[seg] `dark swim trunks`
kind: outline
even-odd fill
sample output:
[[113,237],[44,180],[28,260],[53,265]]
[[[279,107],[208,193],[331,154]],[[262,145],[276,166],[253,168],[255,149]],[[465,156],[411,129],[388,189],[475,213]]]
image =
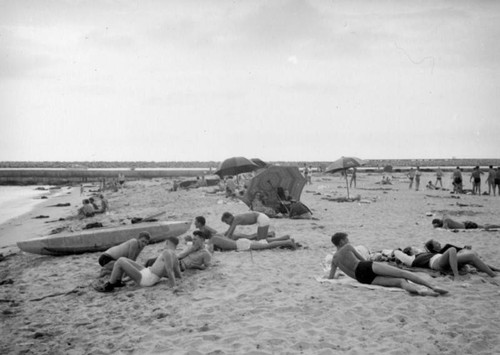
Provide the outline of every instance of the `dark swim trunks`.
[[462,178],[458,177],[456,177],[455,179],[454,177],[454,182],[457,184],[461,184],[462,182]]
[[103,254],[99,257],[98,262],[102,267],[109,263],[109,262],[114,261],[116,260],[107,254]]
[[500,179],[496,178],[494,180],[494,184],[496,185],[500,185]]
[[480,183],[481,181],[481,179],[479,178],[474,178],[474,183]]
[[357,266],[355,272],[355,276],[357,281],[364,284],[371,284],[373,281],[378,275],[373,272],[372,266],[373,262],[369,261],[360,261]]
[[478,227],[479,226],[475,223],[470,221],[463,221],[465,229],[477,229]]

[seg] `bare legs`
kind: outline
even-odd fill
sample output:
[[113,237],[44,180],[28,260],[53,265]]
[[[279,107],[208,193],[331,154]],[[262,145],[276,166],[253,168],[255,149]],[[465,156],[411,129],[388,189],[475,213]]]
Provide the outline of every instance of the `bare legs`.
[[[377,262],[373,262],[372,267],[373,272],[378,275],[371,284],[389,287],[400,287],[412,293],[417,293],[423,295],[428,295],[445,294],[449,292],[428,282],[417,275],[411,272]],[[413,285],[409,284],[406,280],[428,287],[435,292],[429,292],[429,293],[420,290]]]
[[437,263],[438,270],[444,269],[448,267],[450,267],[452,270],[455,279],[459,277],[458,268],[457,253],[455,248],[450,248],[444,253],[442,255],[436,263]]
[[471,264],[475,267],[480,271],[487,273],[489,276],[494,277],[496,276],[496,273],[486,264],[476,255],[473,253],[466,253],[464,254],[459,254],[457,257],[457,262],[459,265],[462,264]]
[[109,283],[114,284],[122,279],[123,274],[126,274],[138,284],[140,284],[141,278],[142,278],[141,271],[145,267],[125,257],[121,257],[115,262]]

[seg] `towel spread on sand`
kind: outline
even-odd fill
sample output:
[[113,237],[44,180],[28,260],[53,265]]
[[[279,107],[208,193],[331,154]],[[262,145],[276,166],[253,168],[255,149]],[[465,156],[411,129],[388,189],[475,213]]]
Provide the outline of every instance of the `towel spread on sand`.
[[349,277],[342,277],[338,279],[327,279],[323,277],[318,276],[314,278],[321,283],[330,283],[340,285],[347,285],[352,287],[356,287],[365,288],[373,290],[383,290],[393,292],[407,292],[400,288],[389,287],[385,287],[376,285],[363,284]]

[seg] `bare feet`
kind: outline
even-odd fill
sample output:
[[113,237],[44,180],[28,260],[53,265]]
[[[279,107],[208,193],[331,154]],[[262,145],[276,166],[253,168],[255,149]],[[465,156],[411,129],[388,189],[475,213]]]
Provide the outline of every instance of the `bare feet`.
[[421,296],[430,296],[435,297],[439,296],[439,293],[438,293],[426,288],[420,288],[417,290],[417,294]]
[[450,292],[446,290],[439,287],[432,287],[432,290],[442,295],[445,294],[449,293]]

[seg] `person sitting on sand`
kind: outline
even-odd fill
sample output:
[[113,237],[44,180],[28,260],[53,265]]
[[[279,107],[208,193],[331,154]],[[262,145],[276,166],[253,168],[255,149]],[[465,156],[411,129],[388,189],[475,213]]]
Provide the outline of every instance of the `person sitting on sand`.
[[[331,239],[332,243],[337,247],[337,251],[333,256],[329,278],[332,279],[336,278],[337,267],[348,276],[355,279],[361,283],[376,285],[387,287],[399,287],[409,292],[424,296],[428,295],[435,296],[449,292],[428,282],[411,272],[378,262],[366,261],[355,249],[350,243],[346,233],[335,233]],[[420,288],[414,284],[419,284],[428,287],[430,290]]]
[[109,205],[108,201],[104,196],[102,193],[99,197],[101,200],[101,209],[98,211],[101,213],[106,213],[109,209]]
[[95,212],[96,212],[100,210],[99,206],[95,203],[95,201],[93,197],[90,197],[89,200],[89,202],[92,206]]
[[486,273],[491,277],[495,277],[496,273],[487,265],[474,253],[458,253],[456,247],[448,244],[442,248],[439,242],[431,239],[425,244],[427,251],[415,254],[413,252],[413,248],[409,247],[405,248],[403,251],[397,250],[394,253],[395,257],[404,264],[411,267],[417,267],[430,269],[443,272],[452,269],[454,280],[459,280],[459,268],[467,264],[473,265],[477,269]]
[[208,226],[206,226],[206,219],[202,216],[196,216],[195,219],[194,223],[196,228],[201,231],[204,232],[208,233],[209,238],[210,237],[213,235],[220,234],[216,230]]
[[432,224],[434,228],[440,228],[456,230],[461,229],[483,229],[487,230],[494,229],[499,229],[500,225],[490,224],[480,225],[474,222],[470,221],[466,221],[462,222],[456,221],[448,217],[444,216],[443,219],[436,219],[438,218],[432,220]]
[[427,189],[435,190],[440,189],[431,182],[433,181],[428,181],[428,184],[426,186]]
[[254,198],[252,200],[251,205],[251,209],[254,211],[263,213],[267,216],[271,218],[274,218],[281,217],[281,215],[276,213],[276,212],[272,207],[266,206],[266,200],[262,192],[258,191],[254,194]]
[[[179,266],[181,271],[185,271],[187,269],[195,269],[204,270],[210,266],[211,260],[211,255],[205,248],[205,240],[210,238],[210,234],[208,232],[197,230],[193,231],[193,244],[185,250],[178,254],[177,257],[179,261]],[[145,263],[145,268],[153,265],[157,258],[151,258]]]
[[96,211],[95,210],[93,206],[91,205],[89,200],[88,199],[84,199],[82,202],[83,206],[78,209],[78,217],[80,218],[93,217]]
[[152,266],[146,268],[136,262],[124,257],[119,258],[115,263],[109,281],[103,285],[94,288],[99,292],[112,292],[117,287],[122,287],[126,285],[122,281],[123,275],[127,275],[141,287],[149,287],[158,283],[162,277],[167,277],[172,288],[176,291],[176,277],[181,279],[182,277],[177,256],[175,254],[175,250],[179,242],[178,238],[171,236],[166,239],[166,247],[168,248],[161,253]]
[[151,237],[149,233],[145,231],[139,233],[138,238],[134,238],[120,244],[116,246],[112,247],[107,250],[99,257],[98,261],[99,265],[103,268],[101,271],[101,277],[111,272],[113,268],[115,262],[121,257],[125,257],[133,261],[135,261],[145,246],[149,244]]

